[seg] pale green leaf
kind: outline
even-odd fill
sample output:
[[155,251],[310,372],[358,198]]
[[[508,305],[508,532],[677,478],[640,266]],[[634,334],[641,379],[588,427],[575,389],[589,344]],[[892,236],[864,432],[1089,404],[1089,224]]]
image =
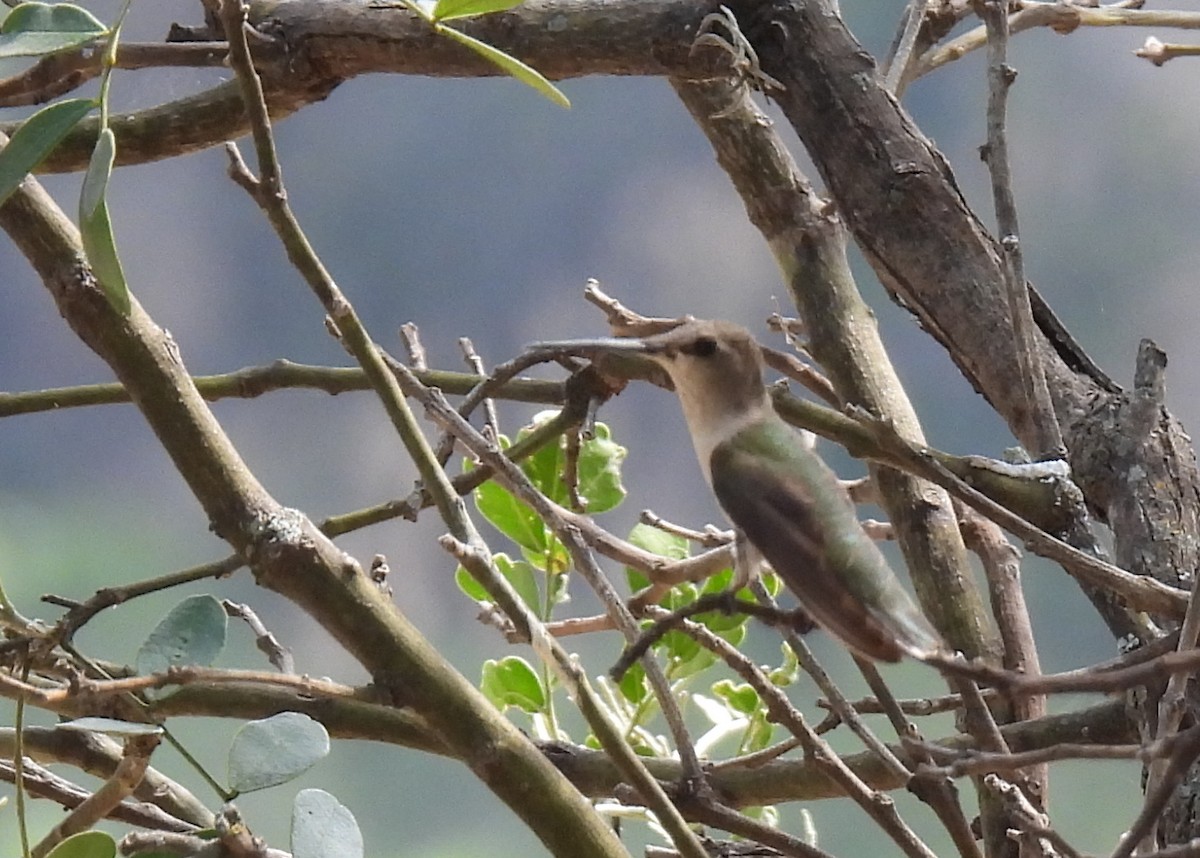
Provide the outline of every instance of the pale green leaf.
[[[675,561],[686,559],[690,554],[690,543],[685,537],[639,522],[633,527],[627,539],[630,543],[651,553]],[[649,585],[649,579],[639,570],[627,566],[625,570],[628,583],[632,590],[639,590]]]
[[109,34],[108,28],[88,11],[77,5],[68,3],[52,4],[32,2],[19,4],[0,24],[0,58],[24,56],[38,56],[74,48]]
[[292,822],[290,844],[294,858],[362,858],[364,851],[363,839],[353,814],[332,795],[320,789],[306,789],[299,792],[293,804]]
[[105,199],[107,186],[110,179],[115,161],[115,136],[110,128],[104,128],[98,136],[83,182],[80,203],[80,218],[85,219],[92,217]]
[[566,96],[547,79],[533,68],[508,54],[486,43],[451,28],[438,24],[436,28],[438,32],[472,49],[481,56],[501,69],[511,76],[533,88],[554,103],[565,108],[570,108],[570,103]]
[[477,507],[482,515],[495,527],[523,548],[535,554],[540,554],[546,550],[549,538],[545,524],[526,506],[506,489],[490,479],[478,487],[474,493]]
[[438,0],[432,12],[431,17],[433,21],[443,21],[470,17],[507,10],[520,5],[523,0]]
[[0,152],[0,205],[4,202],[18,186],[54,149],[77,123],[96,106],[92,99],[70,99],[49,105],[33,114],[14,132],[9,141]]
[[291,780],[300,775],[329,753],[330,745],[328,734],[322,725],[308,716],[298,712],[283,712],[265,719],[249,722],[239,729],[231,744],[228,757],[229,786],[242,793],[274,786]]
[[128,287],[118,253],[105,197],[115,158],[115,138],[110,128],[104,128],[99,136],[83,184],[80,203],[80,231],[85,253],[92,270],[113,307],[127,317],[132,309]]
[[176,605],[151,633],[137,654],[136,663],[138,673],[144,675],[164,672],[172,666],[196,665],[205,666],[210,665],[224,647],[227,621],[227,616],[222,606],[214,597],[207,595],[190,596]]
[[490,659],[483,664],[481,690],[501,711],[509,706],[515,706],[526,712],[534,713],[543,711],[546,705],[547,695],[541,681],[531,666],[523,659],[517,656],[508,656],[498,661]]
[[533,566],[526,562],[513,560],[503,553],[498,553],[493,558],[497,569],[513,588],[524,604],[538,615],[541,611],[541,602],[536,571]]
[[46,858],[113,858],[116,854],[116,844],[113,838],[104,832],[94,831],[84,831],[67,838],[58,844],[47,854]]

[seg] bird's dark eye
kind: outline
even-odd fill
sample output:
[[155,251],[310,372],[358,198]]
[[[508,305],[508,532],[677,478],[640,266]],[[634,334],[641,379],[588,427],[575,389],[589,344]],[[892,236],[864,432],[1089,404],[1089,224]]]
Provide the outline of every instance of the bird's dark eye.
[[682,349],[686,353],[701,357],[710,357],[717,351],[718,347],[717,341],[714,337],[708,336],[700,336]]

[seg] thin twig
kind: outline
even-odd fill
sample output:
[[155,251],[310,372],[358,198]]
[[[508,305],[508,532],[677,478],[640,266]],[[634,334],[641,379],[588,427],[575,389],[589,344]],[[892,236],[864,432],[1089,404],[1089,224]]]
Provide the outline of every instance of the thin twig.
[[260,175],[256,180],[243,162],[234,143],[227,144],[231,177],[257,201],[281,240],[294,267],[300,272],[336,326],[341,340],[361,366],[417,468],[425,487],[454,536],[470,543],[478,539],[443,468],[439,466],[431,446],[417,424],[398,381],[391,371],[356,313],[308,241],[287,200],[270,119],[261,84],[249,51],[246,35],[246,9],[241,0],[221,0],[221,17],[230,45],[230,65],[236,73],[251,126]]
[[988,666],[980,662],[967,663],[959,659],[932,657],[925,661],[946,673],[967,677],[992,686],[1009,695],[1092,692],[1120,692],[1139,685],[1148,685],[1165,680],[1174,672],[1188,673],[1200,667],[1200,649],[1192,649],[1184,652],[1168,652],[1148,661],[1127,667],[1105,670],[1088,669],[1061,674],[1046,674],[1039,676],[1028,676]]
[[884,87],[899,99],[902,94],[911,64],[915,61],[914,49],[918,36],[925,19],[925,14],[928,7],[928,0],[910,0],[902,17],[900,30],[884,66],[885,70]]
[[43,858],[60,842],[73,834],[92,828],[96,823],[109,815],[117,805],[133,792],[144,776],[149,763],[150,754],[159,743],[160,736],[152,734],[130,737],[125,743],[125,752],[120,763],[112,774],[90,797],[75,808],[50,831],[29,853],[32,858]]
[[[1185,29],[1200,29],[1200,13],[1188,10],[1148,10],[1130,7],[1130,3],[1120,2],[1101,6],[1091,7],[1071,2],[1039,2],[1035,0],[1023,0],[1021,9],[1008,17],[1008,28],[1011,35],[1039,27],[1048,27],[1061,34],[1071,33],[1080,27],[1145,27]],[[914,79],[987,46],[987,31],[983,25],[925,52],[917,62],[913,71]]]
[[977,0],[976,8],[985,23],[988,39],[988,69],[987,142],[982,152],[990,173],[1010,319],[1016,346],[1016,355],[1025,396],[1024,425],[1015,427],[1018,437],[1038,460],[1064,457],[1065,449],[1042,366],[1025,276],[1017,212],[1012,186],[1012,171],[1008,145],[1006,121],[1008,93],[1017,73],[1007,62],[1008,24],[1008,0]]
[[934,854],[898,814],[893,803],[877,801],[875,793],[851,771],[829,745],[811,729],[801,713],[793,707],[781,690],[767,679],[752,661],[727,642],[700,624],[687,621],[687,633],[698,640],[707,648],[720,654],[721,659],[757,692],[765,704],[771,717],[800,739],[807,755],[859,805],[901,849],[910,858],[933,858]]
[[[571,552],[577,568],[601,598],[606,610],[627,640],[635,638],[639,632],[636,621],[599,570],[581,538],[583,529],[577,525],[581,518],[558,506],[536,490],[522,471],[505,458],[496,446],[481,435],[456,411],[452,409],[438,391],[424,389],[415,392],[430,415],[457,438],[481,460],[493,466],[497,478],[526,503],[551,527]],[[702,773],[681,715],[661,666],[654,659],[648,658],[644,661],[647,676],[675,738],[687,778],[698,783],[702,780]]]
[[1161,67],[1167,62],[1175,58],[1187,56],[1200,56],[1200,45],[1195,44],[1173,43],[1164,42],[1154,37],[1148,37],[1140,48],[1134,52],[1135,56],[1148,60],[1156,66]]
[[949,470],[930,452],[914,446],[898,435],[893,428],[867,415],[859,415],[871,427],[881,450],[889,462],[898,462],[904,469],[946,488],[951,494],[1022,540],[1031,551],[1057,562],[1074,577],[1092,586],[1112,591],[1144,609],[1172,616],[1181,616],[1186,607],[1187,597],[1182,591],[1153,579],[1135,575],[1082,551],[1035,526],[1020,516],[975,489]]
[[428,369],[427,354],[420,337],[419,327],[414,322],[406,322],[399,328],[399,334],[409,358],[409,364],[413,371],[418,374]]
[[[371,389],[370,381],[362,369],[355,367],[330,367],[301,364],[282,359],[265,366],[246,367],[226,374],[193,377],[193,381],[202,396],[209,402],[229,398],[255,398],[274,391],[299,388],[318,390],[334,395],[345,392]],[[130,403],[130,393],[119,383],[96,384],[18,392],[0,392],[0,418],[95,405]],[[524,378],[512,378],[492,391],[495,398],[542,404],[557,404],[563,400],[564,383]],[[485,379],[468,373],[420,369],[413,372],[423,384],[441,389],[448,394],[459,395],[469,393]]]
[[[499,422],[493,397],[486,397],[482,404],[484,411],[484,434],[494,442],[498,444],[500,436]],[[483,360],[477,352],[472,341],[467,337],[460,337],[459,343],[467,363],[477,375],[486,377],[487,373]]]
[[1027,751],[1004,753],[986,752],[973,748],[963,751],[949,751],[944,747],[932,742],[922,742],[918,745],[940,763],[938,771],[951,778],[1005,771],[1014,771],[1066,760],[1087,759],[1114,760],[1134,760],[1150,758],[1145,748],[1139,745],[1089,745],[1074,743],[1063,743]]
[[1150,851],[1156,847],[1151,839],[1162,812],[1172,798],[1175,790],[1187,774],[1190,767],[1200,754],[1200,725],[1189,729],[1176,737],[1176,749],[1169,756],[1165,767],[1151,789],[1147,789],[1145,801],[1137,817],[1121,839],[1111,858],[1130,858],[1140,844],[1150,843]]
[[[533,613],[523,605],[504,579],[491,565],[490,556],[447,535],[441,542],[480,582],[490,586],[489,593],[499,588],[503,591],[504,605],[513,620],[522,626],[535,650],[565,685],[605,751],[638,792],[639,797],[657,816],[672,837],[675,847],[687,858],[708,858],[707,853],[658,782],[652,777],[598,701],[586,677],[575,659],[550,636]],[[442,413],[456,414],[452,409]]]
[[[978,555],[983,566],[992,608],[1003,646],[1002,663],[1005,669],[1032,676],[1041,674],[1041,668],[1021,581],[1020,552],[1006,539],[998,526],[972,510],[961,508],[960,524],[967,546]],[[1012,718],[1020,722],[1045,716],[1047,710],[1045,695],[1028,695],[1011,700]],[[1048,794],[1049,770],[1043,766],[1027,773],[1031,798],[1042,807]]]

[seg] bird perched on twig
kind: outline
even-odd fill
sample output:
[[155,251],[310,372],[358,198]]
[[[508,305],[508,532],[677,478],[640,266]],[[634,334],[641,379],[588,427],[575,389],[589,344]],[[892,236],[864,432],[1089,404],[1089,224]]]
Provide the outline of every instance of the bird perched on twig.
[[763,358],[758,344],[744,327],[724,321],[687,320],[667,331],[642,338],[610,338],[541,343],[535,349],[594,358],[606,353],[644,355],[669,374],[678,395],[703,474],[737,533],[737,578],[743,585],[765,558],[817,623],[861,656],[894,663],[904,656],[923,659],[945,651],[944,644],[901,584],[874,541],[863,532],[847,490],[802,436],[776,414],[763,379]]

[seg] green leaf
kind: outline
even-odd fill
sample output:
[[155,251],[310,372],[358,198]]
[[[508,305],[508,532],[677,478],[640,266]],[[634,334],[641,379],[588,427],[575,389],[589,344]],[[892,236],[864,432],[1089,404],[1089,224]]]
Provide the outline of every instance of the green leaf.
[[681,657],[670,664],[670,676],[673,681],[678,681],[705,671],[717,662],[717,657],[710,651],[701,647],[697,643],[695,652],[688,657]]
[[621,467],[627,455],[627,449],[610,440],[608,427],[597,422],[595,437],[581,444],[578,462],[579,492],[587,500],[587,511],[591,514],[598,514],[612,509],[623,501],[627,493],[621,481]]
[[128,736],[158,734],[164,731],[160,725],[153,724],[130,722],[114,719],[99,717],[86,717],[56,724],[58,729],[86,732],[98,732],[116,736]]
[[80,220],[94,217],[100,206],[106,199],[107,186],[110,179],[115,161],[115,136],[110,128],[104,128],[98,136],[82,186],[80,202]]
[[490,601],[491,597],[479,582],[463,567],[459,566],[455,573],[455,581],[460,590],[471,599],[478,602],[486,602]]
[[144,675],[164,672],[172,666],[193,665],[206,666],[212,663],[223,648],[226,634],[227,616],[221,604],[211,595],[195,595],[187,598],[174,607],[149,635],[137,654],[136,665],[139,674]]
[[565,108],[570,108],[570,102],[562,92],[536,70],[517,59],[486,43],[444,25],[435,24],[435,29],[440,33],[471,49],[487,60],[495,65],[511,76],[533,88],[555,104]]
[[[690,555],[691,546],[688,540],[681,536],[669,533],[659,528],[638,522],[632,529],[627,538],[630,543],[648,552],[674,561],[685,559]],[[641,571],[627,566],[625,570],[628,585],[634,592],[647,587],[650,582]]]
[[36,56],[66,50],[85,44],[108,34],[108,28],[88,11],[79,6],[67,3],[53,4],[30,2],[20,4],[0,23],[0,59],[23,56]]
[[541,552],[533,552],[523,548],[522,553],[528,562],[535,568],[552,575],[560,576],[570,568],[571,561],[570,556],[566,549],[556,537],[548,533],[546,546]]
[[[565,505],[567,498],[567,488],[562,478],[565,468],[565,438],[559,437],[556,442],[544,445],[523,461],[520,466],[522,470],[536,488],[544,495],[560,505]],[[537,429],[539,425],[552,417],[556,412],[547,411],[536,414],[530,425],[522,428],[518,435],[520,439]]]
[[46,858],[113,858],[116,854],[116,844],[113,838],[104,832],[94,831],[84,831],[63,840],[49,852]]
[[753,687],[744,683],[735,683],[725,678],[713,684],[712,689],[713,694],[725,701],[731,709],[742,714],[753,714],[758,710],[761,704],[760,697]]
[[645,675],[645,670],[640,661],[634,663],[625,673],[618,685],[619,690],[624,698],[634,704],[639,703],[646,698],[650,691]]
[[665,647],[668,656],[673,662],[684,663],[695,657],[701,651],[701,647],[693,638],[682,632],[672,630],[663,635],[661,639],[661,645]]
[[475,499],[478,510],[492,525],[522,548],[537,556],[546,551],[549,536],[545,525],[533,512],[506,489],[490,479],[475,490]]
[[123,315],[128,316],[131,311],[130,295],[118,254],[106,202],[106,190],[115,160],[115,138],[110,128],[104,128],[99,136],[83,181],[80,204],[80,229],[83,246],[89,263],[111,305]]
[[363,838],[353,814],[332,795],[320,789],[306,789],[298,793],[293,805],[290,842],[293,858],[362,858],[364,851]]
[[751,753],[765,749],[772,743],[775,726],[764,718],[757,715],[752,720],[742,744],[742,750]]
[[228,754],[228,770],[230,787],[242,793],[274,786],[296,778],[329,753],[330,747],[329,737],[323,725],[304,714],[295,712],[283,712],[268,718],[249,722],[241,727],[235,735]]
[[0,152],[0,205],[4,202],[24,179],[30,173],[47,157],[77,123],[96,106],[92,99],[70,99],[52,104],[31,115],[14,133],[5,147]]
[[495,706],[502,710],[514,705],[526,712],[535,713],[545,710],[547,696],[544,688],[534,669],[522,657],[508,656],[498,661],[490,659],[483,664],[481,690]]
[[438,0],[431,14],[431,20],[436,21],[443,21],[470,17],[507,10],[520,5],[523,0]]
[[[540,594],[535,570],[529,563],[513,560],[503,552],[494,555],[493,560],[499,572],[516,591],[522,602],[540,616],[542,610]],[[456,572],[455,579],[458,586],[467,596],[479,602],[492,602],[492,597],[480,583],[464,568],[460,566]]]
[[670,533],[660,528],[639,522],[632,528],[628,537],[628,541],[640,548],[651,553],[674,561],[686,559],[691,553],[691,543],[684,537],[677,534]]
[[514,561],[505,554],[501,553],[494,556],[494,560],[498,569],[514,589],[526,606],[540,616],[542,610],[540,593],[535,569],[528,563],[521,561]]
[[785,687],[796,682],[800,674],[799,660],[792,648],[784,643],[780,646],[783,656],[783,664],[769,672],[768,677],[773,684],[780,687]]
[[685,581],[671,588],[661,603],[667,610],[676,610],[692,604],[698,596],[696,584]]

